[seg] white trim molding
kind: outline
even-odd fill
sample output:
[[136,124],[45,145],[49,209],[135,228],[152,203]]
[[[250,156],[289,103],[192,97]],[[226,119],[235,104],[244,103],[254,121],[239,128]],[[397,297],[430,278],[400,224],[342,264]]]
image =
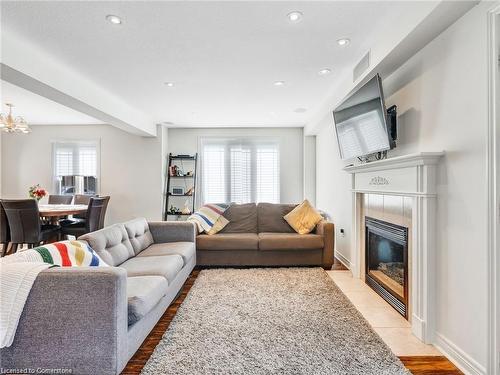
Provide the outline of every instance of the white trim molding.
[[351,268],[351,263],[348,259],[338,252],[337,251],[334,255],[335,258],[348,269],[350,270]]
[[486,369],[477,362],[453,343],[446,338],[438,332],[436,332],[434,346],[439,350],[457,367],[465,374],[472,375],[487,375]]
[[496,2],[488,14],[488,104],[487,169],[488,173],[487,188],[488,228],[488,345],[488,374],[495,375],[500,375],[500,276],[499,272],[500,266],[499,239],[500,233],[500,201],[499,192],[500,168],[499,164],[500,154],[499,136],[500,132],[500,110],[499,106],[500,90],[500,42],[497,35],[500,29],[500,2]]
[[351,270],[354,277],[360,278],[362,274],[361,266],[364,249],[362,249],[361,207],[363,194],[400,195],[412,198],[412,237],[410,294],[411,324],[413,334],[425,343],[433,343],[435,326],[435,254],[436,250],[435,239],[435,224],[437,192],[436,169],[445,152],[422,152],[344,168],[345,172],[352,173],[353,214],[353,229],[352,246],[354,250],[351,255]]

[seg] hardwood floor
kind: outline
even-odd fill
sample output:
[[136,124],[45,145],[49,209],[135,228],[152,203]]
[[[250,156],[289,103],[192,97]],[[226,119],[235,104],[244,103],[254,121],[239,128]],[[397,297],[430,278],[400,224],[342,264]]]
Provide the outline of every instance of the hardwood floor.
[[[153,352],[156,346],[161,340],[163,335],[168,328],[178,309],[186,297],[189,291],[193,285],[200,271],[201,270],[194,270],[184,285],[179,296],[166,311],[136,353],[131,359],[122,373],[122,375],[139,375],[144,366]],[[454,366],[446,357],[438,356],[407,356],[405,357],[399,357],[405,366],[415,375],[463,375],[463,373]],[[332,268],[334,270],[348,270],[341,263],[336,260]]]

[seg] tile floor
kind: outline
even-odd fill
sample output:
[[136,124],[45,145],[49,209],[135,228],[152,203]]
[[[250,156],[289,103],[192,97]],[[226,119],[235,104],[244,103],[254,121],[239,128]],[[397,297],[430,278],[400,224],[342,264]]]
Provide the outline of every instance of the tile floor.
[[411,333],[411,328],[409,322],[400,315],[377,294],[360,279],[353,278],[350,271],[327,271],[328,274],[351,301],[378,334],[397,356],[437,356],[442,355],[434,346],[424,344]]

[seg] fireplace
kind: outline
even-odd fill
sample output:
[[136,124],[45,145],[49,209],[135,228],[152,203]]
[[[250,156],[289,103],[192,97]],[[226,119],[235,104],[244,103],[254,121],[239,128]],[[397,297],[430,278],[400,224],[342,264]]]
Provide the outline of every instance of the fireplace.
[[365,247],[366,251],[365,258],[365,282],[403,316],[408,320],[408,229],[404,227],[369,217],[365,217],[366,236]]

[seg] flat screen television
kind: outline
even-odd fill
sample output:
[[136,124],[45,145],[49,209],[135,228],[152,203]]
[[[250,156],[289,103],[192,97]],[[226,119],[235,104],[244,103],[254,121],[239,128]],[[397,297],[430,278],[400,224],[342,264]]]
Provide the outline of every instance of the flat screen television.
[[365,156],[388,150],[395,147],[395,143],[391,136],[391,130],[388,123],[387,112],[385,106],[380,75],[377,74],[360,88],[346,98],[333,112],[336,132],[341,159],[348,159]]

